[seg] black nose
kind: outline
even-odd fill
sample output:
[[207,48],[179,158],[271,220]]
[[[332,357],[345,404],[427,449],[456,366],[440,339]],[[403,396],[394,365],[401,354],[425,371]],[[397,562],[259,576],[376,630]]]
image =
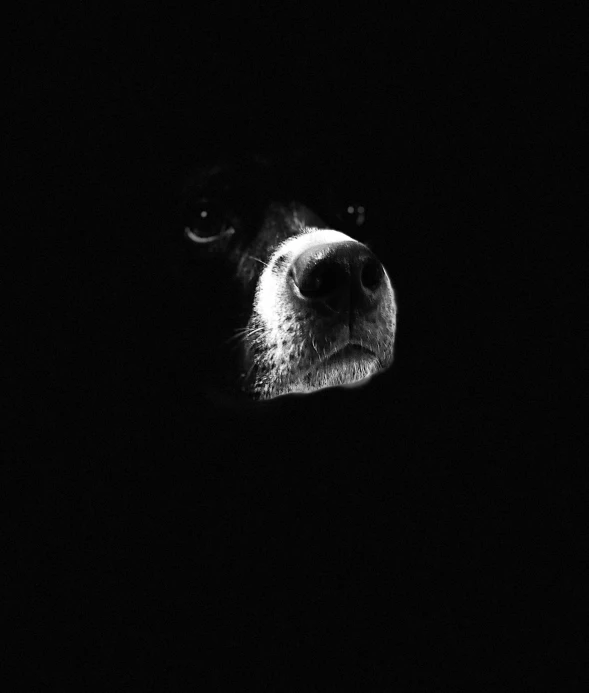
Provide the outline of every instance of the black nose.
[[367,312],[376,307],[383,293],[384,285],[384,269],[374,254],[367,247],[356,241],[348,241],[337,243],[327,243],[315,246],[304,251],[294,260],[291,270],[293,279],[302,297],[311,303],[315,309],[327,308],[331,312],[352,309],[362,312]]

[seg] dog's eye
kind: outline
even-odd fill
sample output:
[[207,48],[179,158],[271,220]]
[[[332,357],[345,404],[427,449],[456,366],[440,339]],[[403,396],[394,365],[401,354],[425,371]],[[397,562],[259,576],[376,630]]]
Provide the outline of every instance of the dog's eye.
[[366,216],[365,207],[361,205],[359,205],[355,207],[354,206],[352,214],[355,216],[355,224],[360,227],[364,224]]
[[338,214],[338,217],[351,229],[361,227],[364,225],[366,217],[366,208],[362,205],[348,204],[343,213]]
[[188,210],[184,222],[184,226],[201,238],[205,238],[214,237],[222,233],[227,225],[221,210],[213,203],[207,200],[201,200],[191,205]]

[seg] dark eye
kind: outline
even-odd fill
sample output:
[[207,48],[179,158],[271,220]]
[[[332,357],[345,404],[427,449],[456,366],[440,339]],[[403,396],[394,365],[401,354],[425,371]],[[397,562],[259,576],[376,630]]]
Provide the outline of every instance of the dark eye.
[[200,237],[204,238],[209,237],[216,236],[224,230],[224,219],[219,209],[212,203],[207,200],[201,200],[191,205],[187,211],[184,226],[190,229]]
[[366,211],[364,206],[362,205],[349,204],[346,208],[345,215],[343,215],[348,223],[356,227],[360,227],[364,224],[366,216]]

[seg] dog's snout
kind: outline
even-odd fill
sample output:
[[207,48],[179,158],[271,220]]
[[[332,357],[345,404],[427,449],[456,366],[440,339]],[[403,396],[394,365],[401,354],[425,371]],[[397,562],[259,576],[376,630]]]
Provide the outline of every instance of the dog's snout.
[[313,246],[300,253],[293,262],[291,269],[293,280],[301,296],[316,308],[326,307],[334,312],[352,308],[364,312],[369,311],[377,305],[382,294],[384,270],[380,262],[369,248],[356,241],[326,243]]

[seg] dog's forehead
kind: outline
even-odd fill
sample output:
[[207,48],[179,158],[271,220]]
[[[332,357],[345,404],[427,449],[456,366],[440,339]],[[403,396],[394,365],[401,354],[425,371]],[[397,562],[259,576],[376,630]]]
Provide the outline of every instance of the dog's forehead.
[[320,218],[312,211],[303,204],[294,201],[287,205],[274,202],[267,207],[258,228],[244,229],[242,235],[237,234],[229,253],[231,259],[237,263],[237,278],[246,283],[257,280],[263,268],[267,266],[278,250],[294,239],[306,235],[309,229],[314,229],[325,226]]

